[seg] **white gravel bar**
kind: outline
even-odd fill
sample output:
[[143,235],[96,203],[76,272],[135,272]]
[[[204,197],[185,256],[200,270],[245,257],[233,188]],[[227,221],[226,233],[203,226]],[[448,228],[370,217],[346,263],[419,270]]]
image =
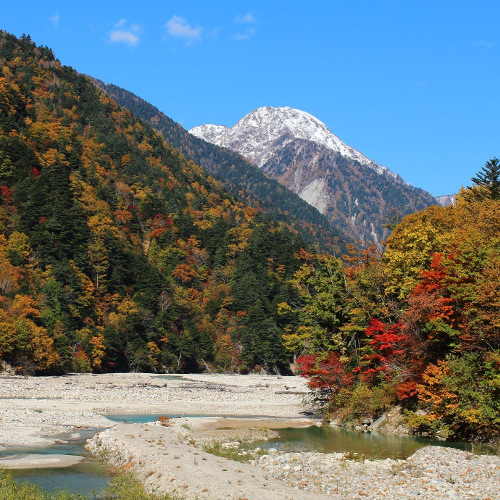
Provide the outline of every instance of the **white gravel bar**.
[[[147,374],[126,373],[97,375],[79,374],[56,377],[36,377],[0,376],[0,447],[46,444],[57,441],[61,433],[80,433],[87,429],[104,429],[92,439],[88,446],[95,453],[105,453],[114,464],[133,469],[150,490],[174,491],[186,499],[204,498],[265,499],[355,498],[424,499],[454,498],[492,500],[500,499],[500,457],[473,454],[450,448],[438,447],[422,448],[405,460],[350,460],[343,454],[267,452],[250,463],[243,464],[207,454],[194,444],[198,441],[185,429],[189,426],[194,428],[193,419],[173,419],[171,426],[165,427],[158,424],[116,424],[105,418],[105,414],[139,413],[143,414],[260,417],[249,421],[248,427],[276,427],[311,423],[303,400],[308,393],[306,382],[299,377],[284,377],[261,375],[227,375],[209,374],[180,376],[173,379]],[[229,440],[235,440],[219,417],[195,419],[199,428],[217,426],[218,439],[226,433]],[[239,422],[238,433],[246,425]]]

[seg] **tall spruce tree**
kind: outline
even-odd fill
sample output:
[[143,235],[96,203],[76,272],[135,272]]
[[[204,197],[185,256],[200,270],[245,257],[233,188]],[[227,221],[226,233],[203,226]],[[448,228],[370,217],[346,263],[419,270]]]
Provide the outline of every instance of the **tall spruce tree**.
[[500,200],[500,160],[495,157],[493,159],[489,160],[481,170],[473,177],[471,179],[475,186],[482,188],[478,190],[474,190],[475,196],[481,198],[486,198],[496,200]]

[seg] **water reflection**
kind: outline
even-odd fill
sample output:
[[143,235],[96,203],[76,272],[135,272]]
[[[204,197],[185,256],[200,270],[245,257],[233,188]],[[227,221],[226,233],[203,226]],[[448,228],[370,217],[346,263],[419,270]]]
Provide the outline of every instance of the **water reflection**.
[[91,461],[84,461],[83,463],[67,468],[51,469],[47,468],[41,469],[31,469],[11,470],[12,476],[15,480],[28,482],[37,485],[45,491],[50,492],[64,490],[74,495],[80,493],[93,500],[100,498],[100,493],[104,490],[108,483],[108,477],[105,473],[103,466]]
[[290,428],[278,430],[280,436],[260,444],[266,447],[273,447],[279,450],[288,451],[318,451],[326,453],[333,453],[337,452],[348,453],[353,457],[405,459],[422,447],[430,445],[452,447],[477,453],[495,454],[495,450],[490,447],[463,442],[439,441],[428,438],[391,434],[371,433],[338,428],[326,425],[303,428]]

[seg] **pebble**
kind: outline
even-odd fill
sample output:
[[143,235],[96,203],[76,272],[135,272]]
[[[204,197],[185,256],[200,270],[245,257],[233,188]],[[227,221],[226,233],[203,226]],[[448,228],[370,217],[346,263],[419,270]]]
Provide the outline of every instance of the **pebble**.
[[282,452],[259,456],[252,463],[268,471],[272,477],[284,481],[287,485],[296,487],[309,492],[332,495],[332,499],[340,498],[357,499],[397,498],[402,500],[415,498],[433,500],[440,498],[473,499],[500,499],[500,456],[478,455],[456,449],[436,446],[421,448],[406,460],[348,460],[343,453],[326,454],[315,452],[288,453]]

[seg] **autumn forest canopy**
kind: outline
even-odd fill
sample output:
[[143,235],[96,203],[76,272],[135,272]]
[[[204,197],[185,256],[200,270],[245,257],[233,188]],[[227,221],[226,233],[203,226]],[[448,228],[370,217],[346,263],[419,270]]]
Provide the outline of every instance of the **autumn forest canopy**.
[[485,440],[497,439],[500,425],[500,228],[499,161],[494,157],[472,178],[473,186],[461,191],[454,207],[433,206],[404,218],[386,240],[383,252],[351,245],[343,257],[339,252],[321,253],[317,245],[305,242],[299,230],[261,207],[248,205],[165,141],[162,135],[104,94],[89,78],[58,62],[49,48],[36,46],[29,38],[0,33],[0,362],[19,373],[44,375],[74,372],[131,371],[221,371],[291,373],[291,364],[308,377],[318,402],[327,414],[346,422],[376,417],[392,405],[401,405],[413,430],[450,437]]

